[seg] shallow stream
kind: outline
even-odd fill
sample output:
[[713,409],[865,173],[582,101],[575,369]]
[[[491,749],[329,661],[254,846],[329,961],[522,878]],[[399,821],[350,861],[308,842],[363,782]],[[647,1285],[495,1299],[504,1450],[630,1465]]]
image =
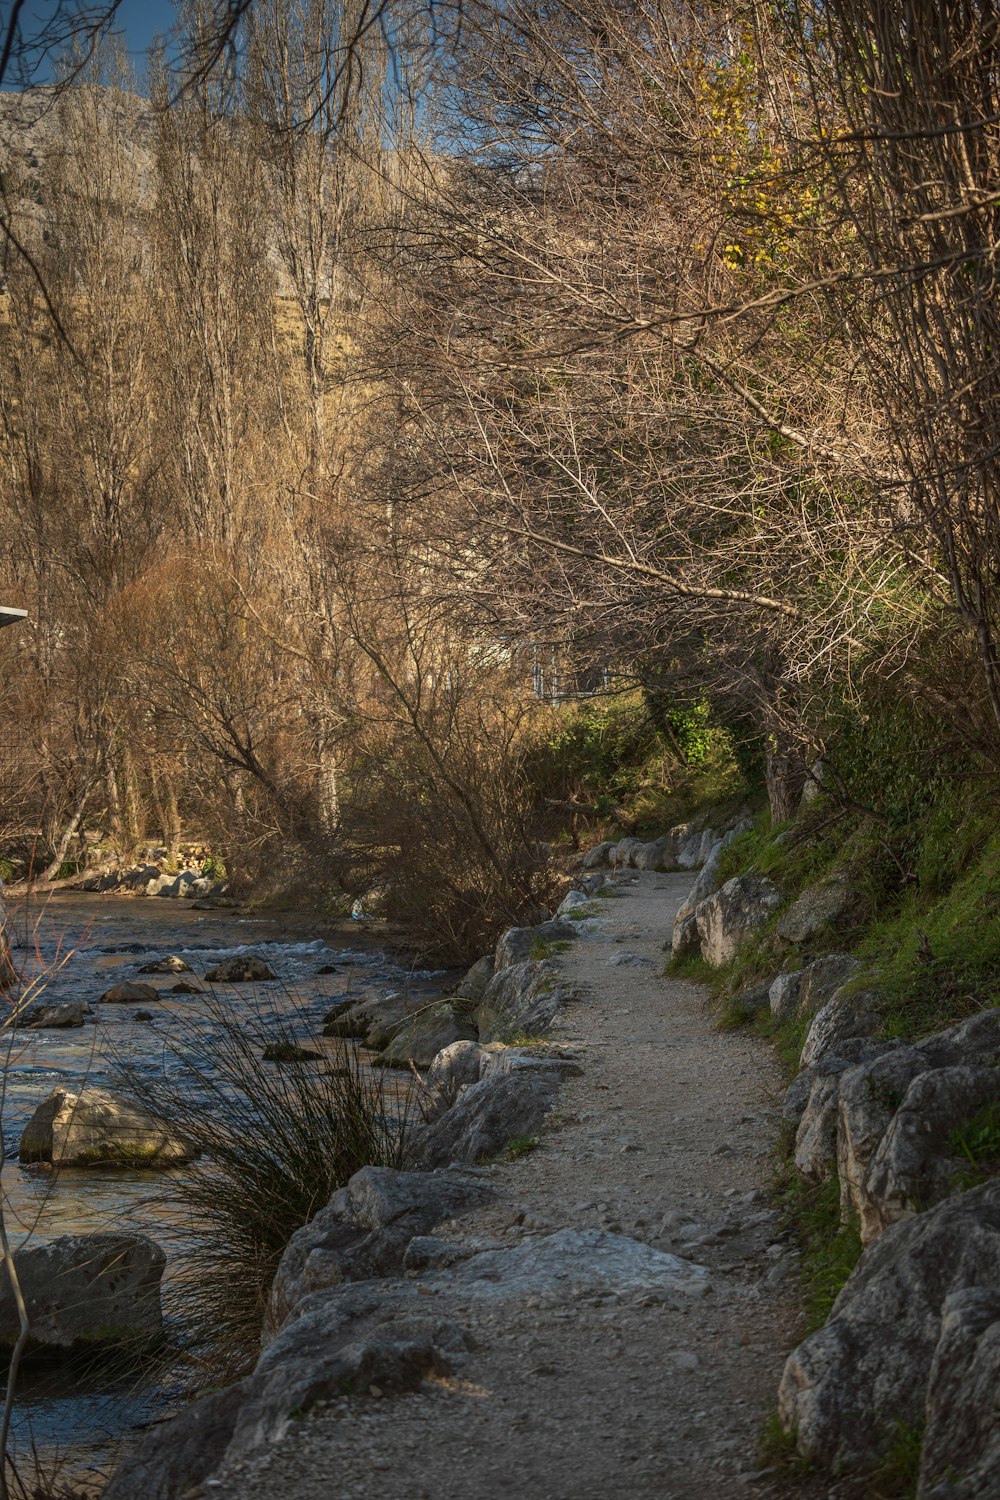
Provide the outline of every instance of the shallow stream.
[[[410,966],[346,924],[338,926],[295,913],[244,915],[238,910],[198,910],[177,899],[54,894],[43,903],[11,900],[9,915],[15,961],[44,1003],[83,999],[95,1008],[82,1029],[3,1032],[4,1061],[2,1114],[5,1148],[3,1184],[9,1231],[15,1245],[72,1233],[140,1231],[157,1240],[168,1254],[167,1282],[184,1236],[170,1201],[170,1172],[69,1168],[56,1175],[25,1170],[16,1163],[20,1133],[35,1109],[57,1086],[77,1091],[84,1083],[114,1089],[120,1066],[188,1078],[178,1050],[196,1053],[199,1065],[210,1069],[220,1023],[203,996],[169,993],[180,978],[201,983],[206,970],[223,959],[249,950],[263,958],[277,977],[272,982],[216,987],[230,1018],[244,1016],[252,1029],[272,1021],[286,1035],[315,1047],[325,1015],[336,1002],[405,987],[426,988],[439,976]],[[76,1477],[106,1472],[116,1446],[134,1429],[153,1419],[176,1395],[177,1378],[110,1388],[106,1380],[52,1371],[41,1377],[29,1375],[20,1381],[14,1439],[22,1456],[34,1445],[49,1463],[58,1452]],[[151,984],[159,991],[157,1004],[97,1004],[110,985],[127,980]],[[194,975],[141,975],[144,964],[171,954],[185,959]]]

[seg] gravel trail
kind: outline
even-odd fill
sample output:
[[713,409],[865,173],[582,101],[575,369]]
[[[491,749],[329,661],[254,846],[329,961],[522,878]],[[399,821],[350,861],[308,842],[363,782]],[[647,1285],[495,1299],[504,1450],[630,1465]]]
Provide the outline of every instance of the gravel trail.
[[794,1258],[767,1193],[779,1118],[780,1078],[771,1050],[753,1034],[716,1032],[703,989],[662,977],[664,941],[693,876],[631,873],[615,882],[613,897],[596,902],[604,938],[584,937],[560,957],[569,982],[581,998],[563,1012],[553,1038],[578,1053],[584,1075],[569,1081],[537,1151],[490,1168],[499,1202],[437,1233],[514,1244],[529,1235],[563,1228],[616,1230],[709,1267],[710,1292],[680,1309],[639,1297],[583,1299],[570,1307],[482,1306],[466,1324],[475,1345],[460,1374],[403,1398],[357,1397],[335,1403],[302,1423],[258,1460],[232,1466],[205,1494],[231,1500],[533,1500],[701,1500],[786,1493],[756,1457],[756,1437],[774,1401],[784,1357],[803,1332],[794,1294]]

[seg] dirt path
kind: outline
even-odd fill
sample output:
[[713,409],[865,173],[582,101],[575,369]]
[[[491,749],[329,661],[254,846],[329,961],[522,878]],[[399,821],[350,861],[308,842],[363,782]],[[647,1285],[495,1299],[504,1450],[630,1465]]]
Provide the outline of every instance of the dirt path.
[[483,1236],[512,1245],[529,1233],[564,1228],[617,1230],[710,1267],[710,1292],[681,1310],[643,1297],[583,1300],[571,1309],[483,1305],[470,1329],[476,1344],[463,1376],[399,1400],[346,1399],[304,1422],[260,1460],[235,1467],[206,1493],[233,1500],[463,1500],[640,1500],[697,1500],[777,1493],[756,1456],[756,1435],[773,1404],[784,1356],[801,1332],[788,1277],[795,1262],[765,1195],[777,1129],[780,1080],[768,1046],[746,1033],[718,1034],[697,986],[662,979],[662,945],[692,877],[641,873],[616,884],[617,897],[599,903],[606,941],[582,940],[563,956],[567,977],[583,998],[565,1011],[554,1036],[580,1053],[585,1075],[570,1081],[538,1151],[491,1169],[499,1204],[438,1233]]

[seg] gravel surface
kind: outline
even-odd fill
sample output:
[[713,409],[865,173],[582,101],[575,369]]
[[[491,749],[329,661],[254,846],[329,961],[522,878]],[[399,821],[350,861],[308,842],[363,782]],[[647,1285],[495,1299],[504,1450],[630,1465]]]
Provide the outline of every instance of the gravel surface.
[[[595,902],[604,940],[584,936],[559,958],[579,1000],[564,1010],[552,1038],[577,1053],[585,1072],[567,1083],[537,1150],[489,1169],[499,1202],[435,1233],[511,1245],[561,1228],[614,1230],[710,1268],[707,1294],[670,1306],[642,1294],[597,1296],[554,1307],[507,1299],[461,1308],[473,1347],[456,1374],[396,1400],[371,1393],[330,1404],[253,1462],[233,1464],[201,1494],[234,1500],[499,1500],[516,1495],[527,1500],[707,1500],[711,1497],[784,1495],[788,1489],[757,1457],[756,1438],[774,1402],[784,1357],[803,1332],[795,1294],[795,1258],[767,1192],[779,1119],[780,1077],[769,1047],[750,1033],[717,1033],[704,990],[662,977],[664,941],[693,876],[645,874],[619,876],[611,898]],[[839,1494],[825,1485],[810,1494]]]

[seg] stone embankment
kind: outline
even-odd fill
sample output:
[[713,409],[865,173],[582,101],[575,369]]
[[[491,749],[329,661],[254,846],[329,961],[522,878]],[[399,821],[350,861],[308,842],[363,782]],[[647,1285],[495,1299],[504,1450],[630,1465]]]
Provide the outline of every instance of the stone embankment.
[[[261,1500],[274,1495],[345,1500],[496,1500],[516,1492],[531,1500],[699,1500],[720,1494],[782,1494],[780,1476],[760,1464],[755,1445],[799,1326],[792,1290],[796,1254],[766,1191],[780,1121],[778,1076],[766,1043],[745,1033],[719,1034],[697,986],[662,978],[663,945],[691,876],[639,867],[639,848],[592,853],[559,917],[537,929],[510,931],[467,977],[449,1015],[435,1015],[422,1094],[425,1119],[411,1140],[411,1170],[364,1169],[290,1242],[272,1289],[260,1359],[249,1377],[205,1398],[147,1435],[110,1483],[106,1500]],[[348,1016],[340,1034],[400,1033],[413,1020],[389,1006]],[[659,862],[676,865],[689,831],[660,841]],[[467,1034],[452,1037],[441,1020],[463,1023]]]
[[774,928],[794,965],[734,1002],[747,1014],[767,1008],[778,1021],[797,1021],[806,1027],[798,1074],[785,1096],[783,1115],[794,1137],[793,1166],[807,1184],[838,1181],[843,1224],[857,1224],[865,1250],[823,1326],[796,1348],[787,1362],[778,1393],[781,1422],[801,1455],[827,1473],[864,1478],[908,1448],[919,1453],[918,1500],[986,1500],[1000,1494],[1000,1426],[995,1417],[1000,1364],[1000,1088],[1000,1009],[987,1010],[912,1043],[886,1036],[878,979],[851,956],[835,952],[794,968],[795,948],[822,935],[854,899],[848,879],[835,876],[803,892],[785,911],[777,889],[767,880],[744,874],[721,884],[718,864],[724,840],[710,850],[691,897],[674,918],[673,953],[699,952],[710,965],[724,964],[778,912]]

